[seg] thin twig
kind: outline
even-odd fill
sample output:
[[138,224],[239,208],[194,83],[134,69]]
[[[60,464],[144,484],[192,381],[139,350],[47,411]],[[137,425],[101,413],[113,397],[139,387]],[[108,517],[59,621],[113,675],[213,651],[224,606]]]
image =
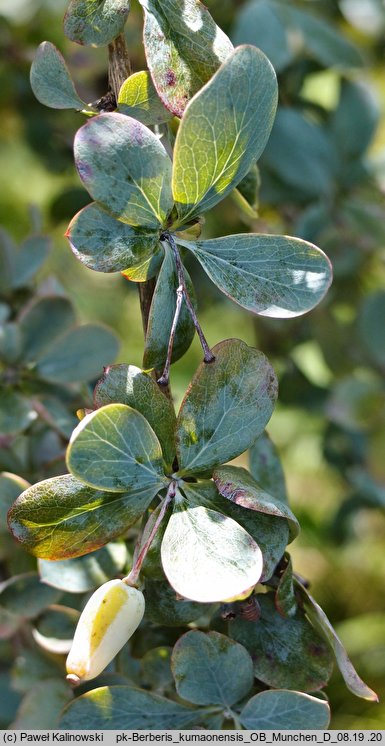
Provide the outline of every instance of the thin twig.
[[187,289],[184,269],[177,245],[172,234],[165,232],[161,238],[167,241],[172,249],[175,260],[179,284],[183,290],[183,296],[195,328],[200,340],[204,355],[204,363],[210,363],[214,362],[215,358],[208,344],[197,317],[194,306],[192,302]]
[[[141,569],[141,568],[152,543],[156,535],[169,505],[174,498],[176,493],[176,481],[171,481],[167,494],[163,501],[157,518],[153,525],[148,537],[141,547],[131,571],[123,580],[127,585],[136,586]],[[146,526],[142,533],[142,538],[145,533]],[[149,520],[151,522],[151,515]]]
[[157,381],[158,385],[163,386],[167,386],[169,382],[169,378],[172,354],[173,350],[175,335],[179,318],[183,300],[183,288],[180,284],[176,291],[176,306],[169,339],[166,361],[162,375]]

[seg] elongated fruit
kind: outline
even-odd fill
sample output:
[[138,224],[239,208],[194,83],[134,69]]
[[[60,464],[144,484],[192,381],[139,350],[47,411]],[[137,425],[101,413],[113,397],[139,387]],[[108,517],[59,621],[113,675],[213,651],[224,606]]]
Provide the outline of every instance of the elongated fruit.
[[68,680],[75,685],[83,681],[92,679],[99,675],[115,656],[136,630],[142,619],[145,607],[144,595],[139,590],[126,584],[121,580],[115,579],[105,583],[91,596],[80,617],[66,664]]

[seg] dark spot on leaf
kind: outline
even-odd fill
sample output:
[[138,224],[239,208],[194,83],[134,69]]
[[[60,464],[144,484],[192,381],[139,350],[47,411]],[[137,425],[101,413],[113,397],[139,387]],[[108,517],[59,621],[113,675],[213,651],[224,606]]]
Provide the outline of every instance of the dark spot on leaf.
[[176,85],[176,78],[175,74],[172,70],[168,70],[165,75],[166,84],[171,87]]

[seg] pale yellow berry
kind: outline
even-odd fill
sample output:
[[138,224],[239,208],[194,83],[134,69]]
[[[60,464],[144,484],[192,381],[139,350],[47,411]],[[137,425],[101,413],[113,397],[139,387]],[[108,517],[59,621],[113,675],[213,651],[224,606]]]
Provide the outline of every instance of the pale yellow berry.
[[80,617],[75,633],[71,649],[67,658],[66,666],[68,675],[67,679],[73,684],[92,679],[99,675],[112,660],[136,630],[143,617],[145,606],[144,596],[139,590],[126,584],[123,580],[116,579],[107,582],[94,592],[85,607]]

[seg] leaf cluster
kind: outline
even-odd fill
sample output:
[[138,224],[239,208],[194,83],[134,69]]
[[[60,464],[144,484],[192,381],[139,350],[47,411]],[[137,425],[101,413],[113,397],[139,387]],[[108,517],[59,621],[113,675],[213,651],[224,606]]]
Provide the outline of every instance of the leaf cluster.
[[44,235],[32,234],[17,248],[9,235],[2,232],[0,247],[1,263],[4,270],[1,279],[0,298],[1,319],[0,326],[0,380],[1,384],[0,403],[0,468],[30,476],[47,462],[63,455],[64,444],[77,423],[72,411],[84,403],[80,385],[97,377],[103,366],[115,359],[118,349],[118,341],[113,333],[98,324],[77,325],[73,304],[59,291],[44,284],[35,294],[35,277],[44,264],[50,248],[49,240]]

